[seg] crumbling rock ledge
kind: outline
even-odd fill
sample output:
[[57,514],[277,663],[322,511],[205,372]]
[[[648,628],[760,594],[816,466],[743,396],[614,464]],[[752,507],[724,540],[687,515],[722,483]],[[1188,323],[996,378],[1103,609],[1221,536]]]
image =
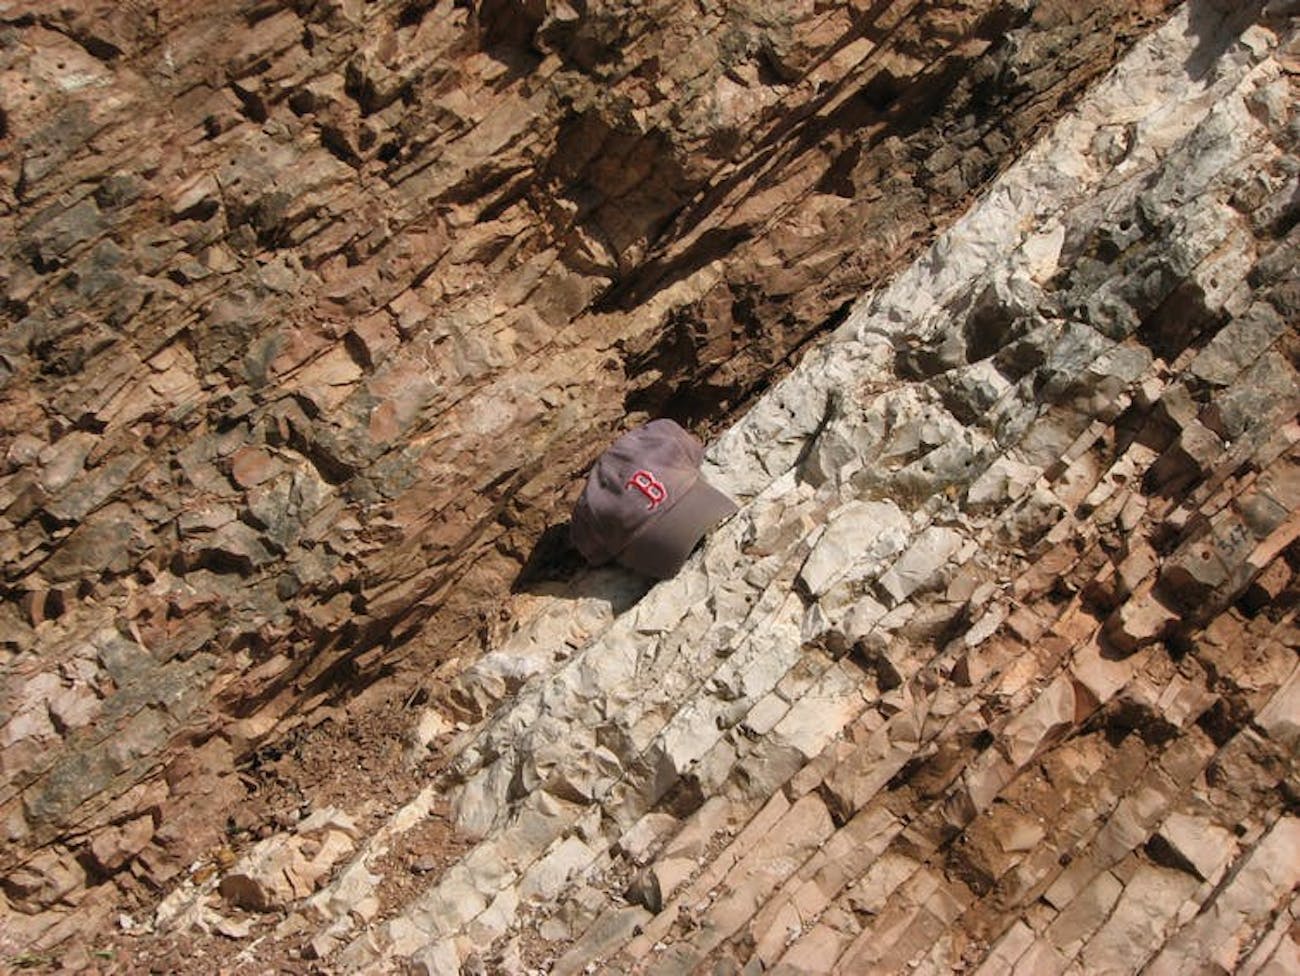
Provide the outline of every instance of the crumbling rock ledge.
[[[11,937],[43,948],[112,919],[117,897],[150,898],[223,845],[226,820],[245,790],[234,769],[379,681],[448,680],[492,639],[535,540],[567,510],[576,477],[617,426],[663,412],[703,428],[746,404],[861,293],[902,266],[1171,6],[1164,0],[1077,5],[997,0],[935,5],[906,0],[850,4],[486,3],[325,0],[208,5],[10,0],[1,6],[0,278],[7,326],[1,339],[0,636],[6,680],[0,696],[0,889],[18,918]],[[1205,43],[1226,31],[1207,13]]]
[[[460,677],[490,701],[510,658],[532,674],[485,722],[455,738],[447,781],[461,833],[478,841],[424,892],[383,921],[337,909],[324,913],[340,970],[671,973],[1082,972],[1289,971],[1297,958],[1297,649],[1295,560],[1300,494],[1297,353],[1297,33],[1292,23],[1252,23],[1204,58],[1206,4],[1188,4],[1141,44],[910,267],[854,304],[843,324],[712,445],[709,476],[745,502],[686,567],[574,649],[557,623],[521,631]],[[617,582],[590,575],[571,594],[588,597]]]
[[[456,760],[290,920],[328,966],[669,971],[761,964],[781,971],[1177,969],[1211,954],[1224,969],[1287,965],[1294,913],[1296,440],[1295,35],[1287,14],[1258,4],[1188,3],[1148,38],[1169,4],[990,3],[724,6],[682,19],[675,4],[266,4],[196,17],[139,5],[110,23],[95,10],[11,3],[2,10],[6,80],[29,101],[6,102],[5,303],[14,323],[3,343],[5,639],[3,895],[30,944],[48,946],[109,917],[119,890],[168,888],[173,915],[202,888],[185,866],[219,841],[238,758],[393,670],[435,668],[438,708],[475,726],[444,746]],[[613,425],[661,411],[701,423],[754,404],[713,446],[711,475],[747,504],[680,578],[641,594],[618,575],[583,574],[504,637],[495,615],[533,544]],[[417,822],[444,789],[473,848],[419,896],[382,919],[370,890],[382,845]],[[250,861],[231,869],[227,890],[279,905]],[[782,384],[764,385],[831,322],[839,327]],[[1136,42],[1122,66],[1084,97],[1085,87]],[[336,830],[330,858],[361,839]],[[1070,106],[1047,140],[1011,162]]]

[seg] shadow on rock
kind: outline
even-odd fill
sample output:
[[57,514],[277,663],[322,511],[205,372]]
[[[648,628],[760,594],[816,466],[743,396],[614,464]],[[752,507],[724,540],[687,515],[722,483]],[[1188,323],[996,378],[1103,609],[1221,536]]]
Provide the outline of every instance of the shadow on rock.
[[570,541],[568,520],[550,526],[541,534],[511,586],[511,592],[573,600],[592,598],[607,601],[616,616],[635,606],[653,582],[615,565],[592,570]]
[[583,558],[569,540],[569,521],[560,523],[548,526],[538,538],[519,573],[511,584],[511,593],[525,592],[552,595],[569,595],[562,593],[586,565]]
[[1252,0],[1242,3],[1237,0],[1200,0],[1192,3],[1189,9],[1189,31],[1199,39],[1185,66],[1188,76],[1194,80],[1204,77],[1232,44],[1236,43],[1243,31],[1257,21],[1265,7],[1273,8],[1273,16],[1289,16],[1297,5],[1276,0],[1266,4],[1263,0]]

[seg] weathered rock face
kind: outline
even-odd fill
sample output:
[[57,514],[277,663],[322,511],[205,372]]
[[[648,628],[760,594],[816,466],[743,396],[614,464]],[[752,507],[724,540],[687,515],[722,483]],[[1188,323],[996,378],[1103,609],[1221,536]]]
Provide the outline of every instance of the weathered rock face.
[[[1296,28],[1273,20],[1228,32],[1212,6],[1191,4],[1148,39],[904,273],[854,304],[844,323],[712,446],[710,477],[745,503],[685,568],[585,641],[557,624],[580,619],[562,600],[465,672],[443,709],[504,696],[504,707],[450,744],[456,759],[443,782],[470,850],[390,919],[335,908],[327,922],[341,969],[412,963],[418,971],[679,972],[1081,972],[1288,971],[1295,964],[1296,814],[1296,491],[1300,489],[1296,307]],[[614,594],[612,581],[591,574],[572,595]],[[530,676],[517,692],[505,682],[512,662]]]
[[[1013,791],[1035,763],[1140,771],[1159,760],[1113,730],[1184,743],[1179,790],[1208,740],[1273,770],[1294,734],[1293,641],[1275,613],[1293,594],[1295,355],[1293,57],[1284,19],[1251,5],[1196,3],[1139,66],[1086,104],[1083,121],[1021,169],[886,292],[859,298],[900,271],[1136,41],[1163,19],[1170,3],[969,2],[960,4],[363,3],[333,1],[207,9],[9,3],[1,12],[5,333],[0,345],[5,686],[0,701],[4,895],[38,945],[54,944],[113,904],[113,881],[172,885],[196,851],[219,844],[241,756],[388,672],[478,656],[541,529],[564,519],[575,479],[615,427],[660,412],[706,426],[749,403],[812,337],[843,321],[835,339],[728,433],[714,455],[720,480],[752,504],[700,567],[610,624],[600,612],[636,599],[628,580],[603,580],[596,600],[547,610],[445,692],[444,709],[472,721],[524,685],[518,705],[458,762],[461,830],[499,844],[508,799],[529,834],[508,857],[486,845],[372,941],[385,958],[423,953],[429,967],[519,929],[514,901],[565,904],[573,966],[617,953],[650,913],[674,926],[673,897],[730,879],[707,938],[678,940],[687,969],[727,944],[776,962],[791,908],[744,936],[744,906],[765,900],[822,840],[870,858],[852,895],[830,886],[799,953],[843,951],[847,971],[894,964],[859,916],[880,914],[900,884],[919,925],[942,925],[1046,954],[1037,915],[1003,930],[1041,880],[1063,886],[1049,902],[1066,918],[1076,894],[1125,909],[1081,959],[1107,967],[1190,864],[1206,884],[1234,857],[1289,838],[1275,795],[1260,787],[1260,820],[1216,824],[1204,808],[1128,798],[1122,779],[1080,781],[1096,818],[1127,801],[1165,860],[1148,866],[1137,841],[1093,856],[1105,874],[1055,882],[1045,861],[1010,895],[1050,816]],[[568,880],[637,837],[640,902],[603,915]],[[1246,652],[1228,635],[1234,602],[1254,609],[1270,651]],[[526,692],[578,647],[561,680],[599,715]],[[698,871],[707,841],[743,828],[733,862]],[[996,799],[1020,812],[1011,838],[981,821]],[[655,695],[631,690],[653,642]],[[351,937],[345,921],[321,945]]]

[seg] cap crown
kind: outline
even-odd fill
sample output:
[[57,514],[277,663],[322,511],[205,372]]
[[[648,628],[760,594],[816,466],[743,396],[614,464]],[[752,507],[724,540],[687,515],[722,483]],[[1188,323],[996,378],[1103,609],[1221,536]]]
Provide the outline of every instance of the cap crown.
[[696,483],[703,454],[702,443],[670,419],[658,419],[619,437],[595,462],[573,515],[571,532],[574,543],[588,561],[597,566],[618,556],[639,532],[648,530],[655,520],[674,506]]

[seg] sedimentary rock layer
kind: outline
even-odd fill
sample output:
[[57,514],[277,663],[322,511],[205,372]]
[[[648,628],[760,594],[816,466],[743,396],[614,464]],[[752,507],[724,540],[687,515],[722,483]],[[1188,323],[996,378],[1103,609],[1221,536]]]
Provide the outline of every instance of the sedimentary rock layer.
[[[240,794],[234,762],[312,713],[386,673],[475,656],[540,532],[563,518],[575,478],[614,428],[662,412],[704,428],[749,401],[807,340],[840,320],[864,289],[897,271],[1168,8],[1168,2],[759,3],[271,2],[213,5],[12,1],[0,6],[0,271],[7,324],[0,342],[0,550],[3,554],[0,851],[4,896],[38,933],[62,910],[109,913],[112,880],[159,887],[220,839],[225,810]],[[1206,8],[1201,57],[1208,65],[1238,18]],[[83,923],[67,919],[38,938],[54,942]]]
[[413,963],[423,972],[973,972],[985,973],[1289,971],[1296,962],[1297,716],[1296,538],[1300,535],[1300,378],[1297,374],[1297,32],[1277,20],[1229,34],[1208,5],[1190,4],[1150,38],[903,274],[855,303],[842,326],[712,446],[709,476],[745,503],[679,574],[581,639],[572,597],[620,604],[624,578],[615,572],[582,576],[569,594],[462,675],[444,710],[472,700],[488,710],[505,677],[532,676],[483,723],[456,737],[447,779],[461,833],[478,841],[425,891],[385,919],[356,895],[364,856],[310,903],[321,949],[342,970]]

